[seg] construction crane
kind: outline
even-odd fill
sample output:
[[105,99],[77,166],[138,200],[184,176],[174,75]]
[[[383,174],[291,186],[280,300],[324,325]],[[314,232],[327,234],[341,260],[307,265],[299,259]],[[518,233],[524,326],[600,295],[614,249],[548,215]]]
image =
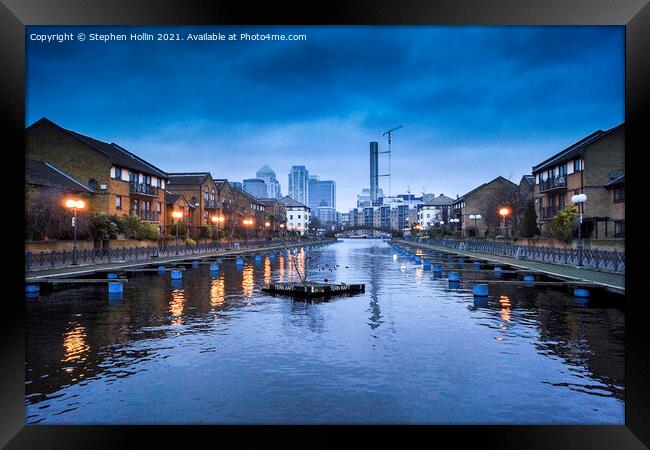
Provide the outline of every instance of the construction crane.
[[379,153],[388,153],[388,174],[387,174],[389,182],[389,193],[388,197],[391,197],[391,154],[392,134],[393,132],[406,126],[402,124],[396,127],[386,131],[382,135],[382,137],[388,135],[388,151]]

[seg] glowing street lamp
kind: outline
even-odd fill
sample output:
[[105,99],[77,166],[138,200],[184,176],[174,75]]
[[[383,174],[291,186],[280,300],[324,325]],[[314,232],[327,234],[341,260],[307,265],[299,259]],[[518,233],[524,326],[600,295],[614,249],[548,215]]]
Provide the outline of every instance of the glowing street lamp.
[[77,210],[85,208],[85,202],[82,200],[69,199],[65,202],[65,206],[73,211],[72,223],[73,235],[73,246],[72,265],[78,265],[77,259],[76,230],[76,220]]
[[253,219],[250,219],[248,218],[243,220],[243,223],[246,227],[246,238],[248,241],[249,237],[249,230],[250,228],[254,223]]
[[178,251],[179,245],[179,224],[180,220],[183,216],[183,213],[179,211],[173,211],[172,214],[172,218],[177,219],[176,222],[176,245],[175,254],[178,255],[179,253],[179,249]]
[[510,214],[510,210],[508,208],[504,207],[499,209],[499,214],[501,215],[502,219],[502,235],[505,236],[506,224],[506,217]]
[[582,240],[581,231],[583,220],[584,203],[585,203],[588,197],[584,194],[576,194],[578,195],[573,195],[571,199],[572,203],[578,207],[579,211],[578,239],[578,261],[577,265],[582,267],[582,262],[583,244]]

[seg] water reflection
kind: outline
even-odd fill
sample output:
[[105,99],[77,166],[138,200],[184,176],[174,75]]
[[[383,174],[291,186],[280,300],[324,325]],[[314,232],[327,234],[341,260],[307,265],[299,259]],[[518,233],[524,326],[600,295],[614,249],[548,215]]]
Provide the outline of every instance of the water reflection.
[[[393,262],[391,248],[378,241],[337,243],[322,250],[316,263],[331,269],[320,273],[336,282],[365,282],[366,294],[312,303],[264,295],[257,287],[264,282],[290,275],[291,263],[285,254],[258,266],[248,263],[238,270],[234,260],[224,260],[216,276],[205,266],[184,272],[182,281],[170,284],[169,275],[145,273],[132,275],[121,303],[111,304],[104,290],[88,287],[46,293],[26,303],[26,402],[28,423],[120,421],[129,422],[195,422],[259,421],[263,422],[328,421],[408,422],[415,419],[430,423],[550,422],[621,423],[624,391],[624,311],[610,305],[577,307],[571,295],[559,290],[501,285],[490,286],[491,298],[479,303],[467,289],[449,290],[447,280],[421,275],[410,261],[404,274],[399,269],[405,257]],[[508,378],[508,395],[496,402],[490,393]],[[305,250],[296,253],[296,265],[305,264]],[[481,377],[475,377],[477,364],[481,367]]]

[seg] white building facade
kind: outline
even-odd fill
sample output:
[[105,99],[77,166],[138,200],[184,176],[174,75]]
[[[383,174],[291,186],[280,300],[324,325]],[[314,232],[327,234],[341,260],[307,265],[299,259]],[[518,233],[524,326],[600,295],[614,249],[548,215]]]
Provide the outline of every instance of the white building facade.
[[307,206],[288,197],[284,197],[278,200],[284,205],[286,212],[286,230],[290,232],[297,232],[301,235],[307,234],[310,220],[310,210]]

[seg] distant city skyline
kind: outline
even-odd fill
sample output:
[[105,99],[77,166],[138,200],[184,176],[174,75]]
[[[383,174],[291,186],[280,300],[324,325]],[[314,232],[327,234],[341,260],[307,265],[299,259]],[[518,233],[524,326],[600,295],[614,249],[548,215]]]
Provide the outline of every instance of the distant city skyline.
[[[356,206],[357,195],[369,186],[369,142],[377,141],[381,152],[388,148],[382,132],[401,124],[406,125],[393,135],[392,194],[428,192],[456,197],[501,174],[515,183],[537,163],[596,130],[613,128],[624,120],[624,28],[616,26],[536,27],[435,26],[203,27],[27,27],[26,32],[88,32],[91,28],[103,32],[257,32],[306,33],[307,42],[69,42],[47,44],[26,40],[26,127],[44,116],[69,129],[110,142],[115,142],[169,172],[210,171],[214,177],[238,181],[252,178],[265,163],[274,169],[286,195],[288,175],[293,165],[305,165],[311,173],[336,182],[337,210],[345,212]],[[380,154],[378,174],[387,172],[386,160]],[[388,192],[387,178],[379,177],[379,187]]]

